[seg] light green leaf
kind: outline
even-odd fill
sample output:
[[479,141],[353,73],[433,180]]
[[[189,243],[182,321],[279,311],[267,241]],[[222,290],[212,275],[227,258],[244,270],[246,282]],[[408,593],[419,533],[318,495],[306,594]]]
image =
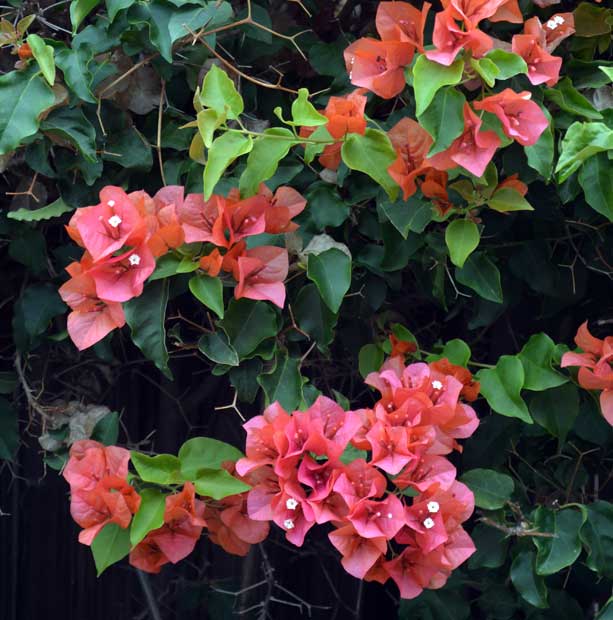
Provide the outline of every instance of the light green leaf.
[[41,37],[35,34],[30,34],[27,38],[27,42],[31,49],[33,56],[37,62],[46,80],[50,86],[54,86],[56,69],[55,70],[54,51],[54,47],[47,45]]
[[532,551],[521,551],[515,558],[511,566],[510,576],[513,584],[523,599],[532,605],[539,608],[545,608],[548,606],[547,599],[547,589],[543,577],[537,575],[535,571],[535,553]]
[[417,59],[413,68],[413,80],[416,104],[416,116],[421,116],[429,106],[437,92],[444,86],[449,86],[458,84],[461,80],[464,69],[464,60],[460,58],[456,59],[450,66],[445,66],[430,60],[424,55],[420,55]]
[[488,86],[493,87],[497,78],[500,74],[500,70],[496,63],[486,57],[484,57],[478,60],[474,58],[470,58],[470,64],[475,71],[483,80]]
[[374,129],[366,129],[365,134],[348,134],[341,148],[342,159],[350,169],[359,171],[368,175],[384,189],[393,202],[398,194],[398,186],[392,179],[387,171],[389,167],[396,159],[397,155],[388,137],[384,132]]
[[305,87],[298,90],[298,96],[293,102],[291,108],[293,124],[299,126],[306,126],[310,127],[317,126],[326,125],[329,119],[324,115],[318,112],[309,100],[309,92]]
[[131,455],[131,461],[135,468],[138,475],[143,481],[163,485],[168,485],[181,483],[183,479],[180,472],[181,466],[179,460],[176,456],[169,454],[160,454],[153,456],[149,456],[132,450]]
[[200,94],[200,101],[203,106],[213,109],[220,116],[225,116],[231,119],[237,119],[244,110],[244,104],[241,96],[236,89],[233,82],[225,71],[213,64],[205,76]]
[[126,557],[130,551],[130,532],[129,528],[124,529],[113,523],[109,523],[100,531],[91,544],[91,549],[96,567],[97,571],[97,576],[100,576],[108,567]]
[[24,208],[8,212],[7,217],[18,221],[35,222],[52,219],[74,210],[74,208],[66,204],[61,197],[52,203],[44,207],[32,210]]
[[216,185],[228,166],[237,158],[242,155],[249,153],[253,147],[253,141],[251,137],[240,133],[232,133],[228,132],[223,134],[214,140],[207,154],[208,159],[204,169],[203,182],[203,189],[205,201],[209,199],[213,193]]
[[479,468],[468,471],[461,477],[461,481],[469,487],[475,496],[475,506],[489,510],[493,510],[501,508],[509,501],[514,490],[514,483],[512,478],[506,474],[502,474],[490,469],[483,469]]
[[576,116],[580,116],[589,120],[601,120],[603,117],[581,93],[574,88],[570,78],[566,77],[557,83],[554,88],[546,89],[544,92],[545,97],[556,104],[562,110]]
[[351,284],[351,259],[339,249],[333,248],[319,254],[309,254],[307,264],[307,276],[317,287],[323,300],[333,313],[337,313],[342,303],[343,299]]
[[185,442],[180,449],[178,456],[181,466],[181,473],[185,479],[193,481],[200,477],[200,473],[202,469],[213,470],[220,470],[224,462],[234,462],[243,457],[241,451],[227,443],[214,439],[206,437],[195,437]]
[[251,487],[243,482],[234,477],[225,470],[213,469],[203,469],[200,473],[200,477],[194,480],[195,489],[199,495],[210,497],[215,500],[219,500],[229,496],[239,494],[249,490]]
[[257,379],[258,384],[263,388],[266,398],[266,404],[268,405],[274,402],[279,402],[283,408],[289,411],[294,411],[298,408],[303,399],[303,379],[300,372],[300,360],[289,356],[286,352],[279,352],[276,357],[275,364],[271,372],[264,374],[260,374]]
[[485,253],[478,252],[471,255],[462,268],[458,268],[455,273],[458,281],[472,289],[482,298],[499,304],[503,302],[503,296],[500,279],[500,272],[494,263],[489,259]]
[[498,413],[510,417],[516,417],[529,424],[533,422],[527,407],[520,394],[524,384],[525,376],[522,364],[516,356],[502,355],[494,368],[480,370],[477,377],[481,384],[481,392],[492,409]]
[[227,342],[227,338],[224,333],[219,331],[214,333],[208,333],[202,336],[198,342],[198,347],[203,354],[215,363],[230,366],[239,366],[239,361],[238,354],[231,345]]
[[197,113],[197,125],[205,147],[207,148],[211,148],[213,141],[215,131],[225,122],[226,118],[225,113],[220,115],[213,109],[205,109]]
[[440,355],[441,358],[446,358],[453,364],[461,366],[466,366],[471,356],[471,351],[469,346],[463,340],[455,338],[446,343]]
[[492,196],[488,200],[488,206],[494,210],[503,213],[517,211],[534,211],[533,207],[528,202],[519,192],[512,188],[508,187],[502,187],[494,192]]
[[69,11],[71,21],[73,28],[73,32],[76,32],[79,26],[82,22],[100,2],[100,0],[72,0]]
[[39,73],[31,69],[26,71],[12,71],[0,76],[0,156],[16,149],[24,139],[38,132],[41,114],[55,103],[55,98],[52,90]]
[[140,491],[141,503],[138,511],[134,516],[130,530],[130,543],[133,548],[144,539],[149,532],[162,526],[164,522],[165,502],[165,497],[160,490],[153,488],[145,488]]
[[172,380],[172,374],[168,366],[168,352],[166,346],[165,320],[168,297],[168,280],[158,280],[147,285],[142,295],[123,304],[126,320],[131,330],[132,339],[148,360],[153,361],[159,370],[168,378]]
[[480,235],[478,227],[472,220],[462,219],[456,219],[447,226],[445,232],[445,241],[448,249],[451,262],[458,267],[462,268],[465,262],[472,252],[478,247],[480,239]]
[[219,318],[224,318],[224,312],[223,287],[221,280],[216,277],[212,277],[205,274],[199,274],[193,276],[189,281],[189,288],[193,295],[203,304],[215,312]]
[[524,389],[536,391],[548,390],[566,383],[568,379],[552,369],[552,360],[555,349],[555,344],[545,333],[539,333],[531,336],[518,355],[519,359],[523,365],[525,374]]
[[497,66],[499,71],[495,78],[498,80],[505,80],[519,74],[527,74],[528,70],[527,64],[523,58],[517,54],[501,49],[494,49],[486,54],[485,58],[491,61]]
[[438,91],[431,103],[418,120],[420,124],[432,137],[434,141],[428,153],[431,156],[447,149],[457,137],[464,132],[464,107],[466,100],[463,94],[454,87],[445,87]]
[[291,131],[285,128],[278,127],[265,130],[262,136],[255,138],[253,142],[253,147],[247,159],[247,165],[239,180],[239,189],[242,197],[247,197],[256,194],[260,184],[274,176],[280,162],[288,153],[291,147],[300,143]]

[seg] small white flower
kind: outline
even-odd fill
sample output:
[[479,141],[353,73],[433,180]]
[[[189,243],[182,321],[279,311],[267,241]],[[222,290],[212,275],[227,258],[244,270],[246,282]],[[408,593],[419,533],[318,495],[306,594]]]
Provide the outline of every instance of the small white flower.
[[132,254],[129,258],[129,264],[132,266],[137,266],[140,264],[141,260],[140,256],[137,254]]
[[423,521],[423,525],[426,529],[430,529],[434,527],[435,523],[433,519],[429,517]]
[[284,526],[286,530],[290,530],[294,528],[295,526],[294,521],[291,519],[287,519],[283,522],[283,526]]
[[393,517],[392,513],[387,513],[387,517],[388,519],[392,519]]
[[114,228],[117,228],[122,222],[122,220],[118,215],[114,215],[108,219],[108,224]]
[[553,30],[557,27],[557,23],[554,19],[550,19],[550,20],[546,22],[546,27],[551,30]]
[[110,207],[114,207],[115,205],[115,201],[113,200],[109,200],[107,203],[108,206]]
[[427,508],[430,513],[436,513],[439,511],[440,507],[439,503],[435,501],[431,501],[427,504]]
[[286,505],[287,509],[291,510],[295,510],[297,508],[298,504],[297,500],[293,498],[290,498],[286,500]]
[[439,390],[442,389],[443,385],[442,382],[438,381],[439,380],[434,380],[431,385],[435,390]]

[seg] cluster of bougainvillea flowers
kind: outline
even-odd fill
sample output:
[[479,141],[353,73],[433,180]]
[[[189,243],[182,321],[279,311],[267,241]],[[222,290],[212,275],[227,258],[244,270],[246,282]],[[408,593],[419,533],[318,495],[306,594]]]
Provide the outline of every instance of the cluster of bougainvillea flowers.
[[[545,83],[550,87],[558,81],[562,59],[550,54],[563,39],[575,32],[572,12],[553,15],[543,26],[536,16],[525,22],[523,32],[513,35],[511,43],[492,38],[478,28],[481,21],[523,23],[523,18],[516,0],[443,0],[444,10],[436,14],[433,35],[434,49],[425,50],[423,36],[426,18],[431,6],[427,1],[421,11],[406,2],[396,1],[379,3],[376,18],[376,29],[381,39],[362,38],[351,44],[345,51],[344,55],[351,82],[362,88],[346,98],[347,103],[342,108],[336,101],[323,112],[330,120],[328,127],[332,136],[338,138],[348,132],[364,133],[363,115],[365,102],[364,91],[368,90],[385,99],[399,95],[406,86],[405,70],[411,63],[416,51],[425,55],[429,60],[445,66],[451,65],[462,52],[466,61],[464,84],[468,90],[479,89],[480,97],[464,104],[464,131],[444,150],[428,157],[433,141],[429,133],[411,118],[403,118],[389,131],[388,135],[397,153],[397,159],[387,171],[400,186],[405,200],[417,191],[416,179],[423,175],[422,194],[435,202],[448,200],[446,193],[446,171],[458,166],[480,178],[502,142],[495,131],[482,129],[484,113],[496,115],[506,136],[524,146],[534,145],[549,123],[544,113],[528,91],[516,92],[509,88],[494,93],[482,83],[469,63],[470,59],[479,59],[495,48],[511,51],[524,59],[528,68],[527,77],[533,85]],[[334,146],[327,149],[319,160],[326,167],[336,169],[338,162]],[[343,134],[337,130],[341,123],[338,117],[352,117]]]
[[567,352],[562,356],[561,367],[579,367],[578,376],[579,385],[585,389],[600,391],[600,404],[602,413],[609,424],[613,426],[613,336],[608,336],[602,340],[591,335],[586,321],[579,328],[575,337],[575,342],[584,352]]
[[[246,515],[246,494],[236,495],[217,500],[197,498],[193,482],[184,482],[182,490],[166,496],[162,526],[151,531],[130,552],[129,561],[134,566],[149,573],[158,573],[163,565],[180,561],[192,552],[205,527],[211,540],[232,554],[245,555],[252,544],[265,540],[269,531],[268,523],[253,522]],[[71,515],[77,524],[83,528],[79,535],[79,542],[89,546],[106,525],[113,523],[124,529],[130,526],[134,514],[138,512],[141,502],[138,492],[128,482],[129,450],[115,446],[107,446],[91,440],[82,440],[73,444],[63,475],[71,487]],[[228,463],[228,469],[232,471],[233,465]]]
[[316,524],[332,524],[329,541],[342,555],[342,564],[346,571],[357,578],[385,583],[390,577],[398,585],[402,598],[414,598],[425,588],[441,588],[452,571],[476,550],[471,539],[461,526],[474,510],[473,492],[456,480],[456,469],[445,456],[455,449],[462,450],[456,440],[469,437],[479,425],[474,409],[464,402],[476,399],[479,389],[470,372],[443,360],[431,364],[415,363],[406,366],[399,354],[387,361],[379,372],[370,374],[365,381],[382,394],[372,409],[345,411],[333,401],[321,395],[307,410],[288,413],[276,402],[247,423],[246,457],[237,462],[236,469],[240,475],[257,475],[259,480],[247,494],[247,513],[252,520],[273,521],[284,530],[287,541],[302,546],[306,534]]
[[68,317],[68,334],[80,350],[93,345],[115,328],[125,325],[125,316],[121,304],[142,294],[144,281],[154,272],[157,258],[185,243],[205,242],[204,252],[199,261],[199,268],[211,276],[218,276],[221,271],[231,274],[237,282],[234,292],[235,297],[268,300],[282,308],[285,300],[284,281],[288,271],[288,255],[286,249],[273,246],[261,246],[248,249],[245,238],[265,232],[276,234],[294,230],[298,227],[290,220],[304,209],[306,202],[299,193],[288,187],[280,187],[274,195],[263,184],[256,196],[241,200],[237,190],[232,190],[227,198],[215,195],[206,202],[201,194],[185,194],[182,186],[166,186],[151,197],[143,191],[127,193],[119,187],[107,186],[100,191],[100,204],[77,209],[67,228],[71,238],[86,250],[80,261],[71,263],[66,269],[72,278],[60,288],[60,295],[72,310]]

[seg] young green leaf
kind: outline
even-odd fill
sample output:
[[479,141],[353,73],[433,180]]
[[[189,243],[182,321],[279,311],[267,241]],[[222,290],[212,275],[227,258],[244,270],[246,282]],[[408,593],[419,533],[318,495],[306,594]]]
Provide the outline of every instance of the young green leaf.
[[445,241],[448,249],[451,262],[458,267],[462,268],[466,260],[474,250],[478,247],[480,239],[480,235],[478,227],[472,220],[462,219],[458,219],[451,222],[447,227],[445,231]]
[[14,211],[9,211],[7,214],[7,218],[19,221],[31,222],[35,222],[47,220],[57,217],[74,210],[74,208],[66,204],[61,197],[52,203],[44,207],[33,209],[22,208]]
[[130,551],[130,528],[123,529],[115,523],[108,523],[98,534],[94,539],[90,547],[92,552],[97,571],[97,576],[100,576],[108,567],[126,557]]
[[222,464],[227,461],[234,462],[243,457],[243,455],[239,450],[227,443],[214,439],[206,437],[196,437],[189,440],[183,444],[179,451],[178,458],[180,462],[181,474],[185,479],[195,481],[200,475],[200,471],[204,469],[215,470],[221,469]]
[[223,319],[224,314],[223,286],[220,279],[216,277],[212,277],[202,273],[193,276],[189,281],[189,288],[193,295],[203,304],[217,314],[218,317]]
[[316,110],[309,100],[309,92],[305,87],[298,90],[298,97],[292,103],[291,109],[293,122],[294,125],[311,127],[325,125],[328,123],[328,118]]
[[138,511],[133,518],[130,530],[130,543],[133,548],[143,540],[149,532],[162,526],[164,522],[165,502],[165,497],[160,490],[153,488],[145,488],[140,491],[141,502]]
[[216,111],[219,116],[225,116],[231,119],[237,119],[243,111],[244,107],[243,99],[236,89],[234,83],[230,78],[225,71],[213,64],[206,74],[203,83],[199,96],[201,104]]
[[488,206],[494,210],[503,213],[517,211],[534,211],[533,207],[525,199],[519,192],[512,188],[508,187],[502,187],[494,192],[492,196],[488,200]]
[[30,34],[27,38],[27,42],[31,49],[33,55],[39,66],[44,77],[51,87],[54,85],[56,72],[54,56],[54,48],[46,44],[40,36],[35,34]]
[[495,76],[497,80],[506,80],[519,74],[527,74],[528,70],[528,66],[523,58],[517,54],[501,49],[494,49],[487,53],[484,58],[488,59],[496,65],[498,69],[497,75]]
[[203,496],[210,497],[215,500],[219,500],[229,496],[239,494],[249,490],[251,487],[243,482],[234,477],[225,470],[213,469],[201,469],[199,477],[194,480],[194,485],[197,493]]
[[205,200],[209,199],[213,193],[216,186],[226,169],[234,160],[242,155],[249,153],[253,147],[253,142],[252,138],[241,133],[234,133],[228,132],[223,134],[214,140],[208,152],[208,157],[203,176],[203,191]]
[[458,84],[461,80],[464,69],[464,60],[460,58],[456,59],[450,66],[445,66],[430,60],[424,55],[420,55],[417,59],[413,68],[413,81],[415,94],[416,108],[416,115],[419,117],[425,112],[433,100],[437,92],[444,86],[449,86]]
[[135,468],[138,475],[143,481],[163,485],[177,484],[183,481],[180,471],[181,465],[177,457],[170,454],[160,454],[153,456],[149,456],[132,450],[131,455],[131,461]]
[[319,254],[309,254],[307,262],[307,276],[317,287],[323,300],[333,313],[337,313],[342,303],[343,299],[351,284],[351,258],[339,249],[332,248]]
[[464,105],[466,100],[463,94],[454,87],[444,87],[437,92],[428,108],[418,118],[420,125],[429,132],[434,141],[428,153],[431,156],[447,149],[464,131]]

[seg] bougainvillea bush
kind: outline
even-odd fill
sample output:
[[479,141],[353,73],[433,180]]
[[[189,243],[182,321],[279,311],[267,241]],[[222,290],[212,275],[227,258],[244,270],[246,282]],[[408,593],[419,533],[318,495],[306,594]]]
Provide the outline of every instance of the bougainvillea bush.
[[[180,587],[171,606],[154,584],[187,568],[197,617],[371,617],[485,619],[613,618],[613,101],[612,10],[605,3],[544,0],[339,1],[75,0],[45,5],[9,0],[0,20],[0,158],[2,209],[4,351],[0,385],[0,451],[8,478],[19,475],[25,453],[38,450],[44,477],[63,476],[75,541],[91,550],[90,571],[138,574],[151,618],[183,609]],[[132,381],[144,381],[172,406],[157,424],[130,394]],[[217,557],[240,556],[232,575],[221,574],[202,548]],[[72,541],[53,539],[49,552]],[[288,565],[304,577],[289,579]]]

